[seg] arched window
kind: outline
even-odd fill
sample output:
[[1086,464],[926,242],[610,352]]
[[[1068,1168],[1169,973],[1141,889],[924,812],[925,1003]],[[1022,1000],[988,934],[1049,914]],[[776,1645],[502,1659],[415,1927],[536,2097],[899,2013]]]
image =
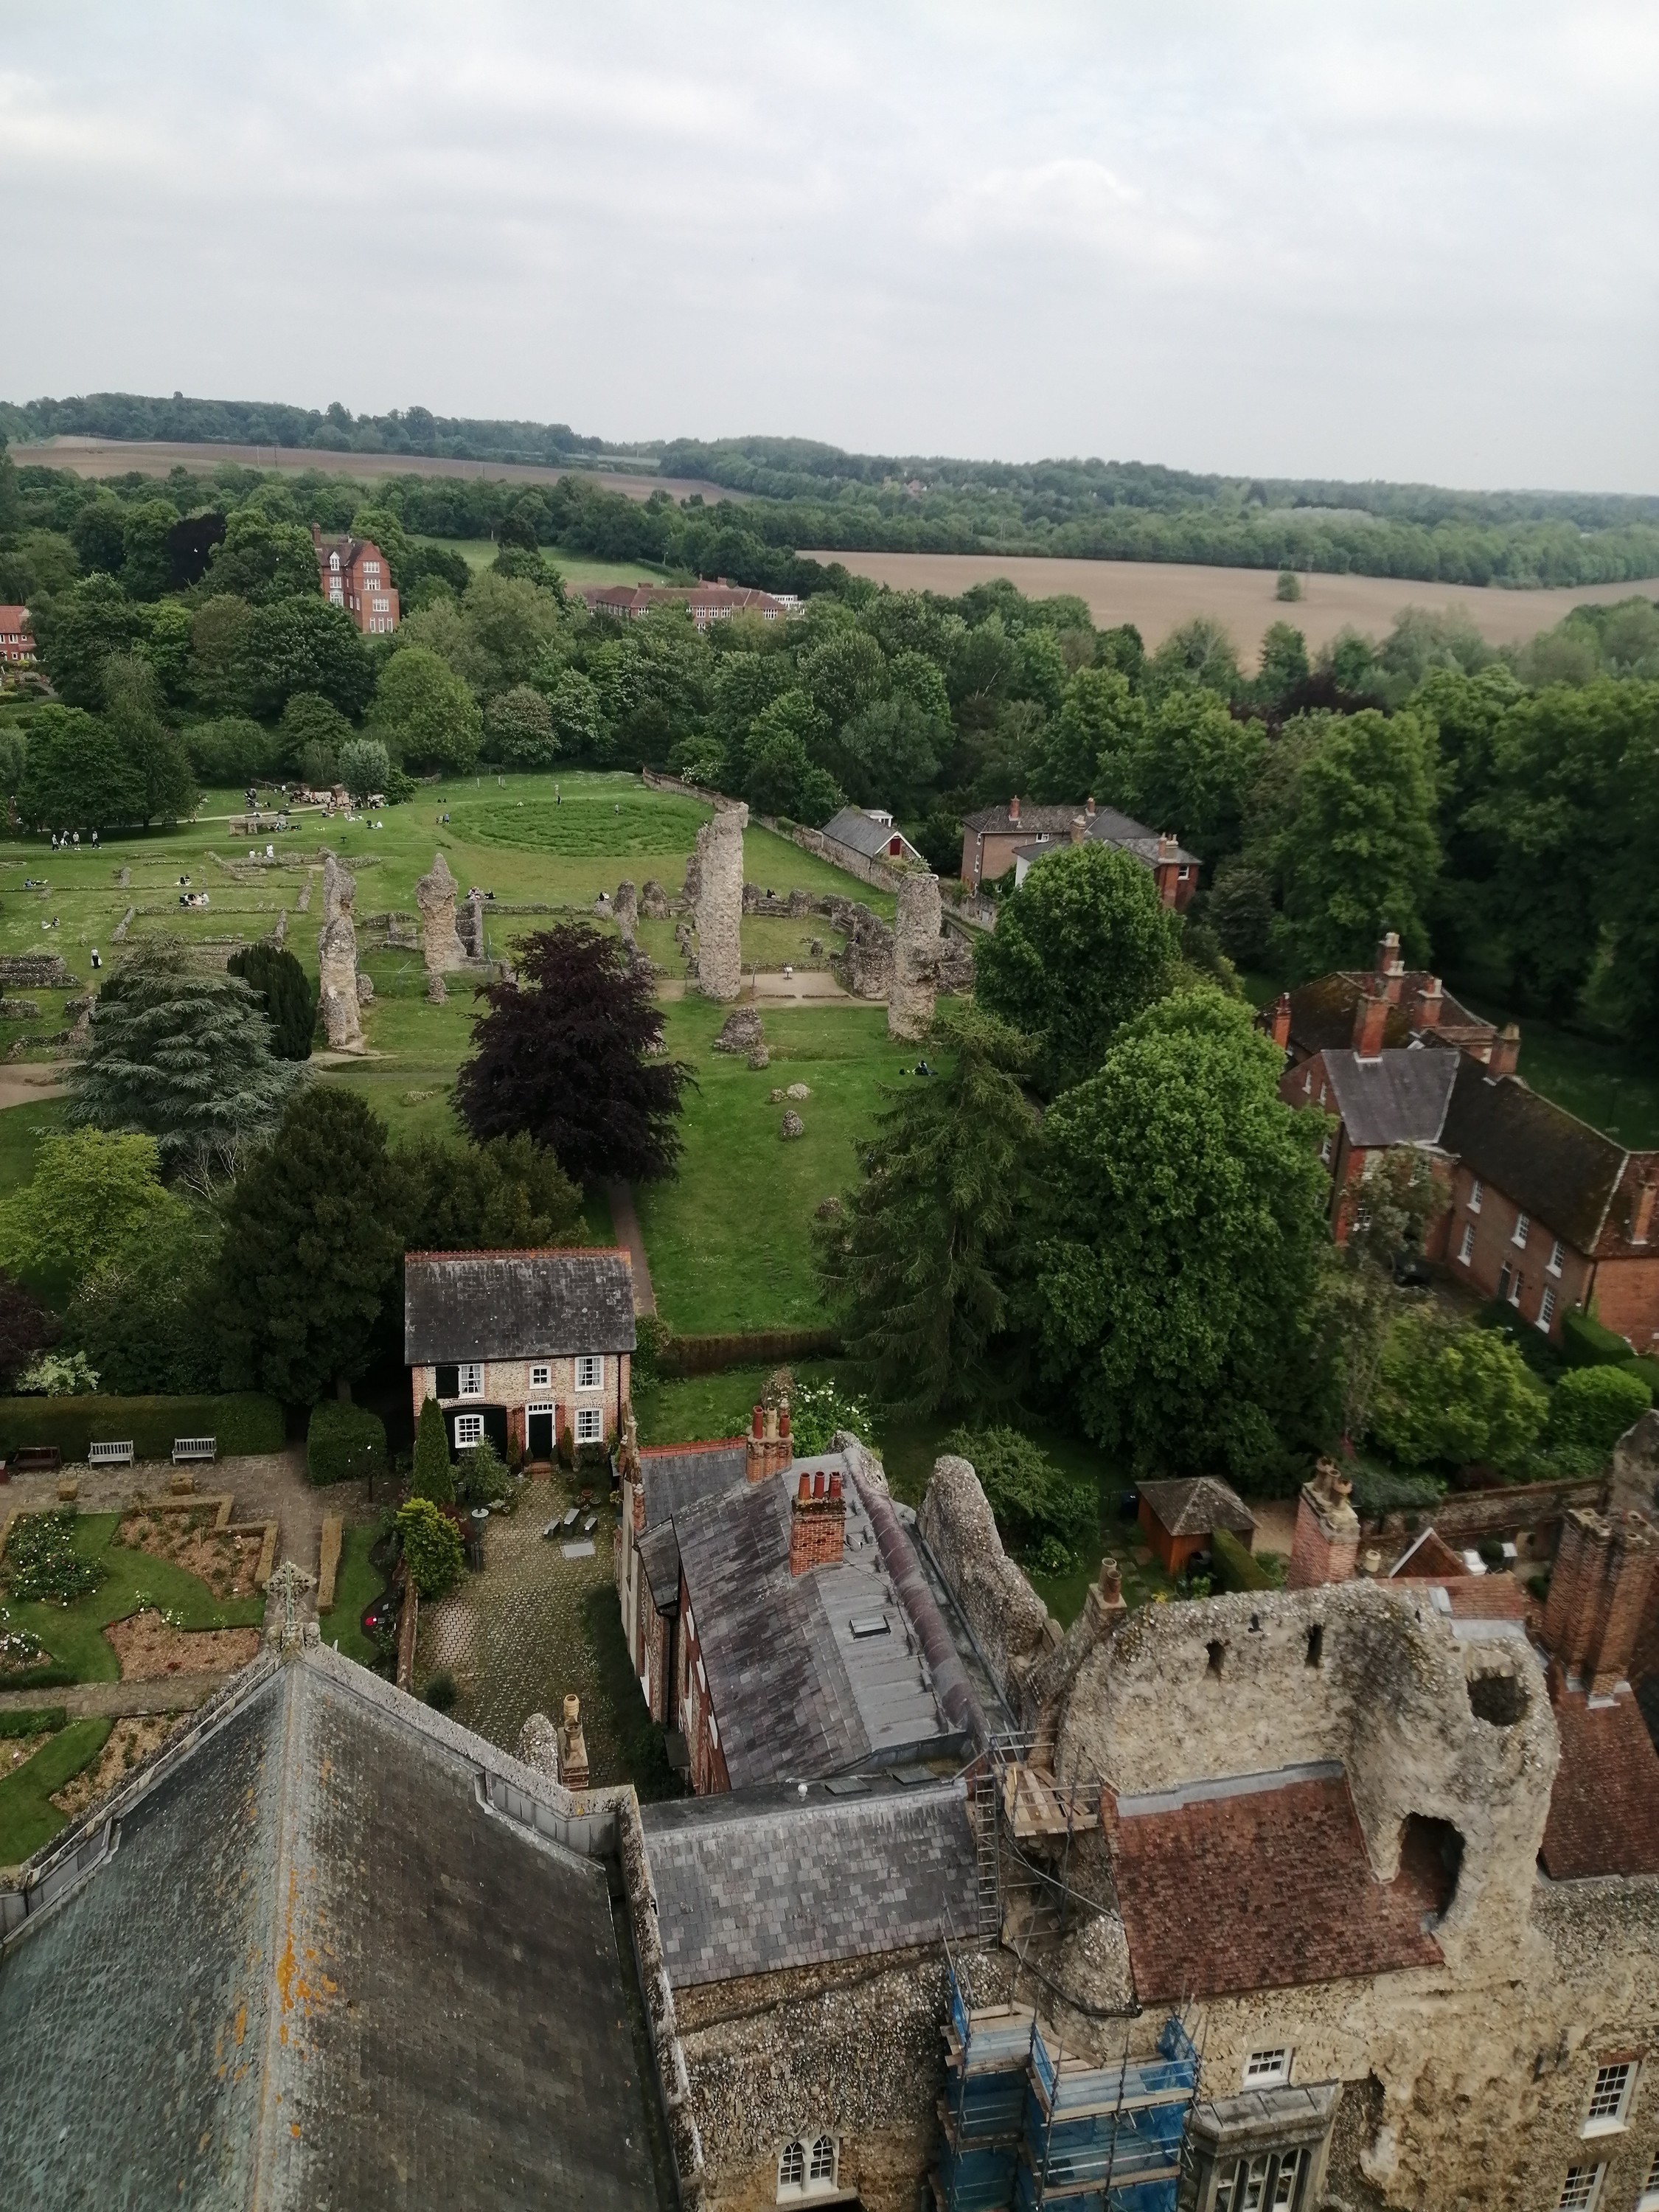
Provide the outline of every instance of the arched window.
[[826,2134],[818,2136],[812,2145],[808,2178],[814,2183],[833,2185],[836,2178],[836,2147],[833,2137]]
[[779,2185],[781,2195],[785,2190],[799,2190],[804,2185],[805,2167],[805,2146],[799,2139],[787,2144],[780,2154]]
[[839,2157],[839,2141],[827,2131],[813,2136],[802,2136],[785,2144],[779,2153],[777,2198],[780,2203],[809,2203],[836,2192]]

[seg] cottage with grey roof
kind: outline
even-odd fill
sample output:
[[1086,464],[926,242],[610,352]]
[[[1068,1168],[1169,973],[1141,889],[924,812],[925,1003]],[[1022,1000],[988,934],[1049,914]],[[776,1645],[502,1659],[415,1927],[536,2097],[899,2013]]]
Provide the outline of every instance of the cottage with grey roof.
[[441,1406],[453,1454],[472,1449],[487,1435],[504,1456],[548,1461],[567,1433],[572,1444],[601,1447],[617,1439],[629,1397],[631,1357],[636,1343],[631,1259],[626,1250],[556,1249],[409,1253],[405,1257],[405,1352],[416,1419],[428,1396]]
[[1152,870],[1162,903],[1183,913],[1199,888],[1200,859],[1167,832],[1158,832],[1112,807],[1097,807],[1093,798],[1071,805],[1024,805],[1017,795],[1005,805],[985,808],[964,817],[961,877],[973,890],[1014,869],[1017,884],[1023,883],[1031,866],[1070,843],[1100,842],[1129,852]]

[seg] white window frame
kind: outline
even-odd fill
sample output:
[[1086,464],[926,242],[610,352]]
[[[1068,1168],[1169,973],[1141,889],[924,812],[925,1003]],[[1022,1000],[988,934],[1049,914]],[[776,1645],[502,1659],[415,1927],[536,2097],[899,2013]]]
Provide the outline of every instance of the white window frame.
[[1646,2181],[1638,2201],[1637,2212],[1659,2212],[1659,2153],[1656,2153],[1648,2173]]
[[1553,1285],[1547,1285],[1543,1290],[1535,1326],[1542,1332],[1547,1333],[1553,1317],[1556,1301],[1556,1291]]
[[1559,1277],[1563,1273],[1565,1248],[1562,1240],[1558,1237],[1553,1240],[1552,1253],[1547,1265],[1547,1271]]
[[1473,1223],[1465,1223],[1458,1255],[1459,1263],[1466,1267],[1471,1264],[1474,1250],[1475,1232]]
[[457,1452],[476,1449],[483,1438],[483,1419],[481,1413],[458,1413],[455,1421],[455,1443]]
[[[780,2147],[778,2156],[776,2202],[786,2204],[810,2202],[838,2194],[841,2138],[826,2130],[808,2130]],[[825,2173],[821,2164],[828,2146],[829,2169]]]
[[1322,1144],[1320,1157],[1322,1163],[1328,1166],[1332,1160],[1334,1140],[1332,1134],[1328,1132]]
[[597,1407],[581,1407],[575,1410],[574,1440],[578,1444],[589,1444],[603,1442],[603,1411]]
[[1243,2071],[1242,2087],[1246,2090],[1289,2083],[1293,2053],[1290,2046],[1272,2046],[1249,2053]]
[[1595,2212],[1600,2199],[1606,2169],[1602,2163],[1592,2165],[1576,2164],[1568,2169],[1557,2204],[1557,2212]]
[[458,1364],[458,1397],[482,1397],[484,1394],[484,1369],[482,1362],[463,1362]]
[[1517,1213],[1511,1236],[1511,1243],[1516,1249],[1526,1249],[1531,1225],[1531,1218],[1528,1213],[1522,1212]]
[[580,1391],[602,1391],[605,1387],[605,1358],[603,1355],[578,1355],[575,1361],[574,1388]]
[[1483,1183],[1478,1176],[1472,1180],[1467,1202],[1468,1210],[1477,1214],[1481,1212],[1483,1204]]
[[536,1363],[532,1364],[530,1374],[530,1387],[532,1390],[546,1390],[551,1389],[551,1370],[550,1363]]
[[1609,2062],[1597,2066],[1581,2136],[1587,2139],[1625,2131],[1638,2071],[1636,2061]]

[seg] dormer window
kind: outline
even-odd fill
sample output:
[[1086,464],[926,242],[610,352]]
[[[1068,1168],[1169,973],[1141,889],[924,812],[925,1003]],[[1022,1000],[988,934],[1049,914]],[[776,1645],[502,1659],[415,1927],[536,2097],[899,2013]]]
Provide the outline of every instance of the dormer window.
[[330,556],[330,567],[331,571],[337,574],[341,567],[340,557],[337,550]]

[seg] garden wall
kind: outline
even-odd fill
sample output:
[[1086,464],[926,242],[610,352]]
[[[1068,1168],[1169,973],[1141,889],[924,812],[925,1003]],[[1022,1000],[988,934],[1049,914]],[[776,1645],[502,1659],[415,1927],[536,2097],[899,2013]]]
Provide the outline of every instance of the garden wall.
[[84,1462],[91,1441],[132,1441],[137,1460],[169,1459],[175,1437],[215,1435],[221,1456],[277,1452],[285,1448],[286,1427],[283,1409],[276,1399],[258,1394],[245,1393],[217,1395],[118,1397],[96,1394],[60,1397],[10,1396],[0,1398],[0,1456],[9,1456],[21,1447],[57,1445],[64,1463]]
[[1431,1521],[1439,1534],[1455,1547],[1491,1536],[1536,1529],[1560,1521],[1567,1510],[1582,1505],[1600,1509],[1607,1492],[1606,1477],[1597,1476],[1504,1486],[1484,1491],[1449,1493],[1434,1505],[1388,1514],[1374,1531],[1387,1537],[1408,1535],[1407,1518],[1419,1526]]
[[842,1338],[834,1328],[820,1328],[689,1335],[668,1334],[660,1345],[655,1358],[659,1371],[668,1377],[681,1378],[714,1373],[744,1366],[787,1364],[796,1360],[840,1357],[842,1348]]

